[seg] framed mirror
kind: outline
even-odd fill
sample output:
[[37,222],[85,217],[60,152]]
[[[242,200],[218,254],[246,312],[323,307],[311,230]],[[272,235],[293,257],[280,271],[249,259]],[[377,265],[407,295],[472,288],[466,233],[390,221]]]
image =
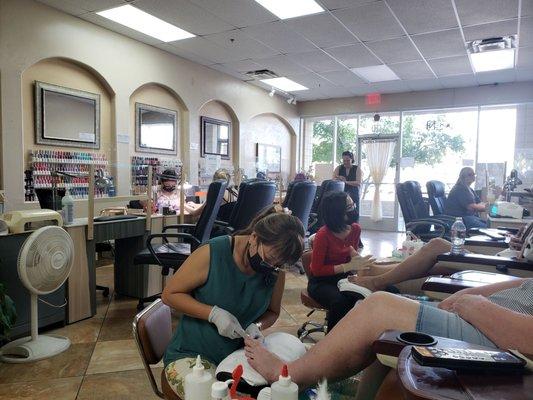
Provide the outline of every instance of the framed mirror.
[[271,173],[281,173],[281,146],[257,143],[256,146],[256,158],[258,172],[259,171]]
[[230,159],[230,146],[231,142],[230,140],[232,132],[230,122],[224,121],[202,116],[201,119],[201,156],[204,156],[208,154],[215,155],[220,155],[222,159]]
[[177,151],[177,111],[135,102],[136,128],[136,151],[141,152],[176,155]]
[[62,87],[42,82],[35,81],[35,131],[37,144],[74,147],[80,147],[96,149],[100,149],[100,95],[79,90]]

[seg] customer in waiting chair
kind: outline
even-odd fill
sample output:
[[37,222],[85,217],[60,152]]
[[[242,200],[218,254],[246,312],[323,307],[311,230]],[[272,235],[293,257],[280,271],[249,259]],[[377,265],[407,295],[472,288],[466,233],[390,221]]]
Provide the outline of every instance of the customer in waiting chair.
[[231,236],[222,236],[212,239],[205,245],[196,250],[173,276],[163,291],[162,298],[164,303],[184,314],[164,356],[165,372],[167,380],[178,396],[183,398],[183,379],[190,372],[197,354],[201,356],[207,369],[213,373],[217,364],[234,351],[243,347],[244,336],[261,337],[260,329],[271,327],[279,317],[285,277],[279,266],[286,264],[293,264],[302,256],[304,232],[301,222],[295,217],[285,213],[280,207],[271,207],[254,219],[248,228]]
[[357,223],[353,223],[354,203],[350,196],[345,192],[329,192],[323,198],[320,211],[325,225],[321,227],[314,237],[312,259],[310,268],[312,275],[309,279],[308,286],[308,291],[311,297],[328,309],[328,330],[332,329],[336,324],[354,305],[362,296],[356,293],[339,291],[337,284],[339,280],[345,278],[355,270],[369,267],[374,260],[370,256],[361,257],[356,250],[360,240],[361,228]]
[[464,167],[460,172],[458,180],[450,192],[445,204],[445,214],[458,217],[462,217],[467,229],[474,228],[487,228],[486,222],[479,217],[479,213],[486,210],[486,204],[480,201],[479,197],[470,187],[475,181],[475,173],[473,169],[469,167]]

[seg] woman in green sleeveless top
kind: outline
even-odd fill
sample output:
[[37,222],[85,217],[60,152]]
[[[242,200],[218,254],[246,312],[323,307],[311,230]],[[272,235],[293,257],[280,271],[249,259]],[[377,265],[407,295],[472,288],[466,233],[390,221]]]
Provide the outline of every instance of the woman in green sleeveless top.
[[190,371],[198,354],[203,358],[205,367],[213,373],[217,364],[234,351],[244,346],[243,338],[247,336],[256,337],[261,335],[260,330],[272,326],[279,316],[285,278],[279,267],[285,264],[293,264],[300,258],[303,248],[304,229],[298,218],[270,208],[254,219],[248,228],[231,236],[216,237],[192,253],[184,264],[173,276],[163,291],[162,298],[163,302],[183,314],[176,331],[165,353],[164,360],[167,381],[179,397],[184,398],[183,379]]

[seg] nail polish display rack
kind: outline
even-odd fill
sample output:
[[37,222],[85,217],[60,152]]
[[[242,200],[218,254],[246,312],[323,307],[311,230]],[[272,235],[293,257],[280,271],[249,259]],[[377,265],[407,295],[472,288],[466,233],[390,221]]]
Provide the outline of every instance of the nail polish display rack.
[[[55,179],[58,188],[65,188],[69,189],[71,196],[76,199],[83,199],[88,197],[89,176],[89,166],[94,165],[95,170],[102,170],[106,176],[108,163],[105,153],[95,153],[68,151],[46,150],[30,151],[30,167],[33,186],[32,193],[26,193],[25,198],[36,199],[33,188],[52,188],[52,180]],[[95,189],[95,197],[99,198],[104,197],[108,197],[106,190],[100,189]],[[52,176],[53,171],[63,172],[81,176],[77,177],[59,176]]]
[[131,194],[136,195],[147,194],[148,178],[148,167],[152,165],[153,169],[152,186],[156,186],[158,183],[158,175],[167,169],[174,169],[179,177],[181,176],[182,164],[180,160],[176,158],[165,158],[151,157],[133,156],[131,159]]

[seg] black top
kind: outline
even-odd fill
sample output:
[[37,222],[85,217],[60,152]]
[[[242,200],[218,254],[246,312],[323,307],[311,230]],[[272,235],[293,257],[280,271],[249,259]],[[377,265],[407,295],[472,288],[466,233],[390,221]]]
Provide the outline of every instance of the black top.
[[445,214],[458,217],[477,215],[477,212],[467,209],[468,205],[474,203],[476,204],[480,202],[480,198],[476,194],[471,188],[463,184],[456,184],[452,189],[449,194],[445,204]]
[[[358,166],[353,164],[349,170],[348,175],[346,169],[342,163],[339,167],[339,171],[338,175],[346,177],[346,181],[357,181],[356,175]],[[359,193],[359,187],[345,184],[344,191],[348,193],[352,199],[352,200],[356,201],[356,196],[358,199]]]

